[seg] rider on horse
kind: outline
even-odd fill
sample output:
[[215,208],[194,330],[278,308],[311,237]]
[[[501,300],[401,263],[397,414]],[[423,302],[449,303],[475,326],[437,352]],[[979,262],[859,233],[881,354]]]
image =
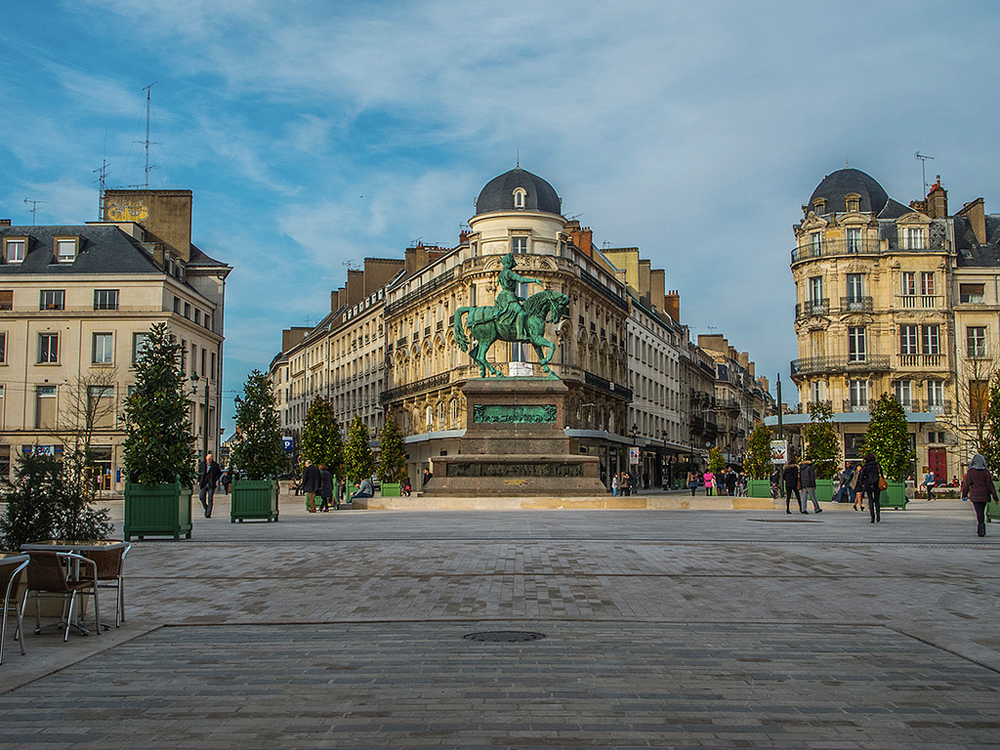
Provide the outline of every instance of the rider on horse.
[[518,340],[525,340],[524,318],[522,308],[523,299],[516,294],[517,283],[535,283],[544,286],[544,282],[536,278],[530,278],[519,275],[513,269],[516,257],[512,252],[502,258],[502,269],[499,274],[498,283],[500,290],[496,295],[495,302],[496,320],[498,324],[514,324]]

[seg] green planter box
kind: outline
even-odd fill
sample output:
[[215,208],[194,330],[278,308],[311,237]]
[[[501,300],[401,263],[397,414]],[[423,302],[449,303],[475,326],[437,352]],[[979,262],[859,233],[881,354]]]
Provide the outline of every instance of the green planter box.
[[277,480],[272,478],[263,480],[234,480],[231,490],[231,523],[247,519],[256,520],[277,521],[279,514],[278,506],[279,484]]
[[383,482],[381,484],[380,493],[382,497],[401,497],[402,483],[389,483]]
[[834,479],[816,479],[816,497],[819,502],[831,502],[834,494]]
[[[995,519],[1000,520],[1000,506],[991,500],[986,504],[986,516],[987,522],[991,522]],[[996,481],[993,484],[997,491],[998,495],[1000,495],[1000,482]]]
[[765,498],[771,497],[770,484],[770,479],[765,479],[761,480],[755,479],[748,479],[747,492],[748,497]]
[[880,493],[880,507],[883,509],[898,509],[905,510],[908,502],[905,492],[905,483],[897,481],[887,481],[888,486],[886,490]]
[[193,492],[191,487],[182,486],[179,482],[169,484],[151,485],[134,484],[127,481],[124,496],[124,515],[123,536],[127,542],[134,536],[138,538],[170,536],[179,541],[181,534],[191,539],[192,523],[191,505]]

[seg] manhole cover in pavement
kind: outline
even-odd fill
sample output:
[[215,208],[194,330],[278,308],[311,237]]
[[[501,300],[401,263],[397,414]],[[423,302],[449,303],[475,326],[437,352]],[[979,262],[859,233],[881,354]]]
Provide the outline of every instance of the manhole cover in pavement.
[[506,643],[523,642],[539,640],[545,638],[546,634],[518,631],[489,631],[485,632],[475,633],[464,635],[463,639],[482,642],[495,642]]

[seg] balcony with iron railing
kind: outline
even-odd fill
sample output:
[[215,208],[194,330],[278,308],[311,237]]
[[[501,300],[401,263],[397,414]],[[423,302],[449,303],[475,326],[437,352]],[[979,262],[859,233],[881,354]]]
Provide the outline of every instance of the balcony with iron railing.
[[868,296],[851,296],[840,298],[840,312],[873,312],[873,298]]
[[588,371],[584,373],[584,382],[588,385],[609,394],[631,401],[633,396],[633,392],[630,388],[617,384]]
[[841,240],[824,240],[818,243],[807,242],[798,246],[791,251],[791,264],[820,258],[849,255],[873,255],[900,252],[925,252],[938,253],[947,252],[943,238],[934,238],[929,241],[925,240],[918,245],[908,243],[904,248],[898,240],[883,240],[868,238],[854,238]]
[[399,386],[382,392],[379,397],[380,402],[383,404],[403,397],[427,391],[446,385],[450,382],[450,372],[445,372],[410,383]]
[[852,372],[872,372],[887,371],[891,369],[890,357],[886,355],[867,355],[863,359],[848,355],[826,356],[802,358],[794,360],[790,363],[791,377],[815,373]]
[[[951,400],[936,403],[932,403],[926,400],[916,399],[901,402],[901,407],[905,413],[918,413],[951,414]],[[843,412],[850,413],[865,413],[869,412],[869,404],[872,402],[861,404],[853,404],[850,399],[843,399]]]
[[830,310],[828,297],[823,299],[809,300],[795,305],[795,319],[798,320],[798,318],[819,315],[828,315]]

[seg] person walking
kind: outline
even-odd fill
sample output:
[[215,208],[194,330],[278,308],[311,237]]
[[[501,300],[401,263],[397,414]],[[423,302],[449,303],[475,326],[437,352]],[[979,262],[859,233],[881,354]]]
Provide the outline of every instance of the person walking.
[[713,472],[709,470],[703,474],[703,481],[705,489],[705,496],[712,496],[712,489],[714,485],[715,476]]
[[612,487],[613,497],[617,497],[618,495],[620,484],[618,476],[616,472],[612,479]]
[[924,467],[924,471],[925,473],[922,484],[926,489],[928,502],[932,499],[932,491],[935,484],[935,477],[934,473],[930,471],[929,467]]
[[845,503],[849,501],[850,485],[850,481],[852,477],[851,464],[847,461],[843,471],[838,474],[835,478],[838,482],[838,490],[834,498],[834,502],[841,503]]
[[815,467],[808,458],[804,458],[800,464],[799,477],[802,495],[802,500],[801,505],[804,510],[808,508],[809,500],[811,499],[815,513],[821,513],[822,509],[819,504],[816,495],[817,478]]
[[975,454],[972,459],[969,469],[962,482],[961,491],[962,497],[971,501],[975,509],[977,521],[977,536],[982,537],[986,536],[986,522],[985,513],[988,502],[992,498],[995,503],[1000,503],[993,481],[984,456],[980,454]]
[[219,464],[215,462],[211,453],[207,453],[204,460],[199,468],[199,498],[203,506],[205,518],[211,518],[214,505],[214,496],[218,482],[222,474],[222,470]]
[[800,513],[809,514],[803,505],[800,493],[800,473],[798,464],[796,464],[794,458],[790,456],[790,461],[786,466],[782,473],[782,478],[785,484],[786,504],[786,514],[791,514],[790,507],[791,494],[794,492]]
[[861,468],[858,477],[858,486],[868,495],[870,516],[870,523],[880,523],[880,480],[882,480],[882,470],[873,453],[868,453],[865,457],[865,462]]
[[730,467],[726,475],[725,480],[727,495],[731,497],[736,496],[737,475],[734,469]]
[[333,494],[333,482],[331,473],[327,469],[324,463],[318,464],[318,471],[320,479],[318,493],[321,498],[320,512],[329,512],[329,510]]
[[631,493],[631,478],[628,471],[624,471],[621,473],[620,486],[620,491],[623,496],[629,496]]
[[865,508],[863,504],[863,488],[859,481],[862,468],[862,464],[860,462],[854,469],[850,484],[853,501],[853,510],[863,512]]
[[301,488],[306,495],[306,508],[309,513],[316,513],[316,508],[315,498],[320,489],[320,483],[321,479],[319,469],[308,459],[304,459],[305,466],[302,473]]
[[687,485],[691,492],[692,497],[695,496],[697,487],[699,483],[697,473],[690,469],[687,473]]

